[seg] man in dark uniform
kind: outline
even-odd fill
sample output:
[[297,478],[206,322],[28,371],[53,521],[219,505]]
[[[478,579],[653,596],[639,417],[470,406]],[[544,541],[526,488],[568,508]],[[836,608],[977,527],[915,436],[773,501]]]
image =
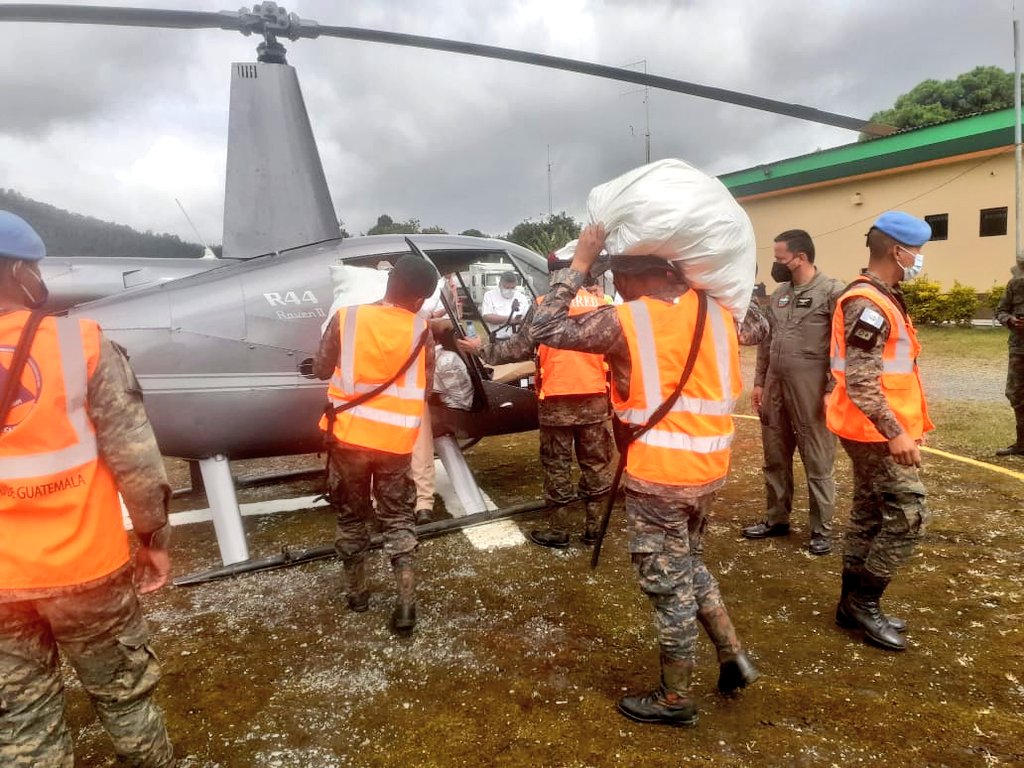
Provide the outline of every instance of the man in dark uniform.
[[[661,657],[661,685],[646,695],[625,697],[617,704],[621,713],[635,721],[682,726],[696,724],[698,714],[689,692],[699,621],[714,642],[720,663],[719,690],[731,694],[760,677],[739,643],[716,581],[702,560],[702,540],[714,493],[726,480],[732,431],[731,404],[740,387],[733,321],[716,302],[709,299],[707,327],[701,338],[697,364],[673,411],[631,448],[625,476],[626,508],[631,557],[641,590],[648,596],[656,613]],[[571,317],[570,305],[604,245],[604,228],[595,224],[582,232],[571,267],[551,275],[551,290],[536,311],[531,332],[535,341],[557,348],[604,354],[611,369],[614,407],[621,418],[638,418],[632,404],[653,412],[677,383],[684,368],[682,351],[692,346],[693,336],[682,340],[681,331],[694,322],[696,295],[677,279],[675,268],[654,256],[612,256],[612,267],[617,291],[628,303],[620,307],[607,306]],[[740,341],[759,343],[768,326],[755,307],[749,328],[740,330]],[[642,316],[649,318],[649,329],[639,333],[635,320]],[[650,466],[657,480],[643,478]],[[703,414],[697,425],[690,415]]]
[[1005,393],[1014,412],[1016,428],[1016,441],[1006,448],[995,451],[997,456],[1024,456],[1024,269],[1020,266],[1015,266],[1013,276],[1006,286],[1005,292],[996,309],[996,320],[1010,331],[1008,342],[1008,367]]
[[836,440],[825,424],[824,397],[831,388],[828,353],[834,302],[845,286],[839,281],[828,277],[815,266],[815,248],[812,240],[805,230],[788,230],[775,237],[772,276],[780,285],[771,297],[769,316],[771,331],[759,346],[752,404],[761,421],[766,495],[766,519],[742,530],[743,535],[752,540],[789,534],[794,489],[793,454],[797,448],[807,476],[810,517],[809,551],[816,556],[831,552],[831,527],[835,498],[834,467]]
[[[561,549],[569,546],[568,505],[576,495],[572,480],[573,452],[580,468],[579,495],[584,501],[585,519],[582,542],[591,546],[596,540],[599,520],[612,480],[614,455],[606,377],[602,358],[597,355],[540,347],[531,336],[531,325],[538,305],[531,305],[517,333],[508,339],[500,339],[482,349],[480,338],[458,340],[458,346],[464,353],[477,354],[491,366],[531,359],[540,353],[538,414],[541,464],[544,470],[544,494],[554,509],[549,518],[547,529],[532,530],[528,535],[535,544]],[[581,290],[573,300],[582,312],[604,305],[604,297],[596,285]]]
[[[164,465],[142,403],[141,390],[122,349],[104,337],[93,321],[51,317],[42,319],[0,430],[0,763],[7,768],[72,765],[73,750],[65,719],[59,648],[75,670],[120,758],[133,767],[160,768],[173,764],[173,752],[160,710],[152,699],[160,674],[137,595],[161,589],[170,574],[168,506],[170,492]],[[22,218],[0,210],[0,394],[6,389],[14,351],[34,309],[44,304],[47,294],[36,264],[46,253],[41,239]],[[120,493],[140,543],[133,564],[116,494]]]
[[[321,379],[331,379],[328,395],[332,406],[320,422],[328,447],[328,489],[337,516],[336,550],[344,565],[348,587],[347,604],[353,612],[368,611],[369,597],[366,560],[371,538],[367,524],[375,514],[384,535],[384,549],[395,575],[398,598],[390,621],[395,633],[409,634],[416,624],[414,554],[418,544],[415,532],[415,492],[410,473],[411,457],[426,406],[426,383],[433,380],[433,341],[426,321],[415,314],[436,289],[438,274],[430,263],[412,254],[401,257],[389,274],[386,295],[378,304],[341,308],[326,327],[312,370]],[[374,512],[370,492],[378,503]]]
[[898,283],[918,276],[923,268],[922,245],[931,238],[931,229],[925,221],[897,210],[880,215],[868,234],[869,265],[838,300],[832,323],[832,371],[837,383],[828,400],[827,426],[838,435],[853,465],[853,503],[845,539],[841,597],[836,612],[837,625],[862,629],[866,640],[887,650],[905,650],[904,622],[884,615],[879,602],[891,579],[909,559],[929,519],[925,490],[918,472],[921,461],[920,443],[931,428],[917,364],[920,347]]

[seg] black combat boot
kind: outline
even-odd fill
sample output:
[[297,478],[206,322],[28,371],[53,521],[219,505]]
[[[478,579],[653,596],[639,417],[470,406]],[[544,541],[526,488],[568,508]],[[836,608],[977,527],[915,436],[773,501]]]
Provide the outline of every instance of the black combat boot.
[[[842,587],[841,596],[836,608],[835,621],[838,626],[847,629],[855,629],[860,626],[850,615],[848,602],[850,593],[859,580],[859,572],[844,570],[842,574]],[[885,619],[896,632],[902,633],[906,632],[906,622],[899,618],[883,614]]]
[[753,683],[761,676],[742,648],[727,612],[723,606],[698,612],[698,619],[715,645],[720,666],[718,689],[724,695],[729,695]]
[[415,575],[411,563],[394,564],[397,589],[397,601],[391,617],[391,629],[399,635],[407,635],[412,632],[416,624]]
[[689,695],[690,679],[694,665],[692,661],[667,660],[663,655],[661,663],[662,671],[662,682],[659,688],[644,695],[623,697],[617,704],[618,710],[627,717],[637,722],[669,725],[679,727],[696,725],[698,718],[696,707]]
[[596,544],[599,536],[600,522],[606,503],[606,498],[600,499],[590,499],[585,502],[585,525],[581,540],[584,545],[591,546]]
[[347,595],[346,600],[349,608],[355,612],[366,612],[369,607],[369,594],[366,561],[366,556],[365,554],[344,560],[343,564],[347,582]]
[[847,614],[863,630],[866,641],[888,650],[899,651],[905,650],[906,642],[902,635],[897,632],[882,613],[879,606],[880,600],[889,583],[889,579],[877,576],[865,570],[859,576],[856,586],[851,587],[846,604]]
[[1024,456],[1024,423],[1018,422],[1016,431],[1017,435],[1016,442],[1006,448],[997,450],[995,453],[996,456]]

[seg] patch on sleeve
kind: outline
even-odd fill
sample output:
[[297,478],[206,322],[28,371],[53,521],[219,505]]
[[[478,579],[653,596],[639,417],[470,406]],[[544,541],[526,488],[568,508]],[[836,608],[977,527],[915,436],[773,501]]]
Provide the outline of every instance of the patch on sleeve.
[[846,337],[847,344],[860,349],[869,350],[874,347],[885,322],[884,316],[872,308],[864,308]]

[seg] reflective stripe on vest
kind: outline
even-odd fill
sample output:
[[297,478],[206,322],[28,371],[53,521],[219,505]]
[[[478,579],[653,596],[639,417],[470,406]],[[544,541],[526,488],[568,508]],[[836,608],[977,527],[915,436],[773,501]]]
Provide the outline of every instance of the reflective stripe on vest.
[[[338,363],[328,389],[329,402],[336,408],[342,408],[357,397],[376,390],[387,378],[384,372],[389,368],[394,370],[411,356],[426,328],[426,320],[398,308],[367,305],[339,309],[341,350]],[[425,352],[421,347],[418,357],[398,379],[368,401],[335,414],[333,435],[338,441],[355,446],[399,454],[410,453],[420,426],[425,405]],[[388,325],[381,333],[408,333],[408,345],[399,356],[394,343],[383,345],[393,358],[383,358],[362,347],[373,339],[372,321],[374,331]],[[327,418],[322,418],[320,424],[321,429],[328,430]],[[367,334],[361,340],[360,333]]]
[[[627,474],[638,479],[672,486],[699,486],[722,478],[727,475],[734,432],[731,413],[741,389],[739,374],[738,345],[732,319],[714,300],[709,299],[708,314],[694,368],[677,401],[661,421],[631,445],[627,461]],[[619,418],[637,426],[645,424],[678,384],[692,342],[698,305],[696,292],[690,291],[672,303],[646,298],[622,305],[616,309],[628,344],[631,362],[630,394],[623,398],[615,387],[612,391],[613,408]]]
[[47,476],[71,470],[97,458],[97,446],[95,436],[89,425],[86,408],[87,386],[87,370],[82,341],[77,320],[66,318],[55,318],[66,399],[67,417],[76,437],[76,442],[64,448],[44,453],[4,457],[0,464],[0,480],[24,479]]
[[[607,392],[607,378],[603,355],[572,350],[561,350],[540,343],[538,350],[540,377],[539,399],[555,396],[603,394]],[[568,317],[573,317],[589,313],[606,304],[603,300],[581,288],[569,304]],[[537,300],[538,304],[542,303],[545,297],[540,295]]]
[[885,442],[886,438],[878,430],[863,411],[852,402],[846,388],[847,349],[844,304],[850,298],[863,297],[873,302],[888,321],[889,333],[882,351],[882,369],[879,386],[891,411],[905,432],[913,439],[919,439],[934,426],[929,419],[916,359],[920,349],[912,323],[905,318],[899,306],[878,287],[863,279],[840,297],[833,315],[831,346],[832,374],[838,384],[829,397],[826,413],[826,422],[829,429],[840,437],[861,442]]

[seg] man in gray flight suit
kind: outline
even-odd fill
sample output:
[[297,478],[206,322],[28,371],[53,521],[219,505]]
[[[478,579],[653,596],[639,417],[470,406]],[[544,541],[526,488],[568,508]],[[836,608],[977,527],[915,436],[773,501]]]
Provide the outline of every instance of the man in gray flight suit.
[[807,478],[810,515],[810,553],[823,556],[831,551],[831,524],[835,501],[834,461],[837,441],[825,424],[824,399],[833,386],[829,369],[830,326],[836,300],[844,288],[843,283],[822,273],[815,265],[814,242],[805,230],[788,230],[775,237],[772,278],[780,284],[771,297],[769,315],[771,330],[759,346],[751,405],[761,419],[766,493],[766,515],[764,521],[742,529],[745,538],[758,539],[789,534],[794,490],[793,455],[798,448]]

